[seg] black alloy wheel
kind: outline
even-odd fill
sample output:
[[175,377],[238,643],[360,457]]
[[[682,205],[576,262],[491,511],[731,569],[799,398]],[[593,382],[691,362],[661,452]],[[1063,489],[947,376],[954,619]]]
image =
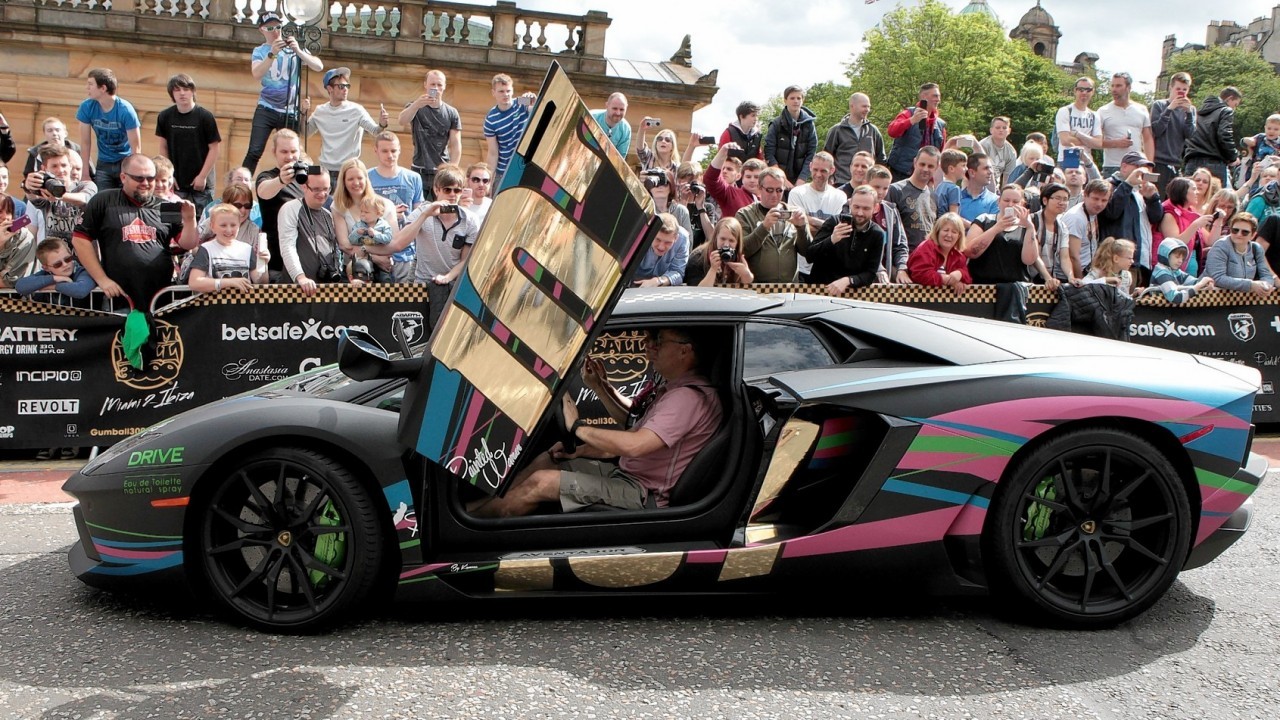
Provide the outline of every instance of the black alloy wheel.
[[273,632],[309,632],[323,629],[342,619],[345,612],[366,600],[377,578],[383,552],[377,513],[367,492],[346,467],[317,452],[295,447],[258,452],[220,479],[200,507],[200,552],[205,575],[216,599],[235,616],[257,628]]
[[1135,434],[1106,428],[1069,432],[1042,445],[1018,464],[997,494],[984,537],[993,590],[1039,618],[1074,627],[1104,627],[1132,618],[1154,604],[1169,588],[1187,557],[1192,526],[1186,491],[1174,467],[1161,451]]

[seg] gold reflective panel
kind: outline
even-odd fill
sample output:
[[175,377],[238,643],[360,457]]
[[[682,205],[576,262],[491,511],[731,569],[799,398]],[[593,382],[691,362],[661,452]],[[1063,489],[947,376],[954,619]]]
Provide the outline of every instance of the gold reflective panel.
[[786,424],[781,432],[777,446],[770,462],[764,481],[755,501],[751,515],[752,521],[778,496],[810,450],[819,433],[820,427],[816,424],[808,421],[792,418]]
[[645,586],[665,580],[674,575],[683,562],[684,553],[665,553],[626,555],[610,557],[581,557],[569,559],[569,564],[575,576],[589,585],[606,588],[625,588]]
[[495,590],[499,592],[549,590],[553,589],[554,581],[554,571],[550,559],[544,558],[523,560],[502,560],[494,577]]
[[[547,363],[562,373],[585,338],[584,329],[547,295],[547,291],[537,288],[516,266],[511,254],[518,248],[522,249],[593,309],[601,307],[620,278],[621,268],[611,254],[584,234],[572,223],[564,221],[560,210],[544,197],[525,188],[513,188],[503,192],[504,199],[518,203],[518,211],[489,217],[485,233],[491,237],[504,238],[503,242],[478,243],[468,261],[467,272],[481,299],[495,316]],[[447,350],[438,356],[447,362]]]
[[[539,100],[529,124],[530,130],[523,135],[517,151],[526,161],[543,169],[552,177],[577,201],[583,200],[595,174],[601,170],[599,156],[583,147],[578,132],[580,117],[577,113],[566,111],[581,102],[567,75],[561,72],[551,74],[551,79]],[[596,144],[606,153],[610,163],[619,176],[623,178],[633,198],[648,210],[652,210],[652,199],[640,180],[627,166],[599,125],[587,113],[585,124]],[[530,145],[545,115],[554,111],[536,151],[530,156]]]
[[761,547],[729,550],[726,557],[719,577],[720,581],[762,576],[770,573],[783,546],[782,542]]
[[746,530],[746,541],[748,545],[762,544],[772,542],[780,539],[781,537],[777,526],[773,524],[750,524]]
[[550,390],[539,382],[529,382],[531,375],[519,361],[465,313],[456,310],[445,314],[438,332],[432,343],[433,348],[443,348],[435,355],[449,367],[461,373],[492,402],[518,425],[527,430],[533,428],[551,398]]

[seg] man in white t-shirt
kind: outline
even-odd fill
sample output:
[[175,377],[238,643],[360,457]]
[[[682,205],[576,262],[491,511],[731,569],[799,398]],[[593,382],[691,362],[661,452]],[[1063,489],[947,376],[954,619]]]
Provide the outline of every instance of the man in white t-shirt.
[[[816,153],[810,164],[811,181],[791,189],[789,203],[803,208],[807,214],[811,232],[816,232],[824,223],[826,219],[841,213],[847,201],[845,194],[831,185],[829,181],[835,168],[834,156],[824,150]],[[812,264],[801,255],[797,257],[797,267],[801,282],[806,282]]]
[[1090,266],[1094,252],[1099,242],[1097,217],[1106,207],[1111,195],[1111,185],[1107,180],[1097,179],[1088,182],[1083,188],[1084,199],[1080,204],[1073,207],[1063,214],[1062,219],[1069,236],[1069,242],[1063,246],[1064,256],[1060,258],[1060,264],[1070,283],[1079,286]]
[[1106,104],[1097,111],[1102,135],[1103,160],[1102,175],[1106,177],[1118,170],[1123,156],[1130,152],[1142,152],[1147,159],[1154,157],[1155,148],[1150,115],[1146,105],[1130,100],[1132,78],[1127,72],[1117,72],[1111,79],[1112,102]]
[[1076,82],[1074,88],[1074,102],[1059,109],[1055,117],[1055,133],[1058,143],[1058,160],[1060,164],[1063,159],[1065,149],[1074,147],[1083,148],[1085,153],[1102,147],[1102,139],[1100,123],[1096,112],[1089,108],[1089,103],[1095,90],[1094,81],[1087,77],[1080,77]]
[[380,107],[380,119],[376,124],[364,107],[348,100],[351,83],[351,70],[345,66],[328,70],[324,76],[324,87],[331,101],[315,108],[307,119],[306,128],[309,135],[318,132],[323,140],[318,164],[330,174],[331,187],[337,188],[339,181],[337,175],[341,167],[347,160],[360,157],[363,134],[367,132],[372,137],[385,130],[389,122],[389,114],[384,106]]

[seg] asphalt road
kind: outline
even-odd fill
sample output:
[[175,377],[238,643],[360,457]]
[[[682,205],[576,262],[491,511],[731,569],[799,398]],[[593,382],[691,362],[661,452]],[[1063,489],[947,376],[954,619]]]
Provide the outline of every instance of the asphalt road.
[[740,598],[509,602],[472,606],[398,608],[326,636],[273,637],[231,626],[198,610],[109,595],[84,587],[69,574],[65,554],[74,536],[68,505],[0,505],[0,718],[760,718],[1172,718],[1275,719],[1280,701],[1280,480],[1274,473],[1256,495],[1259,511],[1247,536],[1211,566],[1185,573],[1159,605],[1133,622],[1105,632],[1066,632],[1009,624],[978,602],[864,604],[873,591],[851,578],[833,579],[830,597],[778,600]]

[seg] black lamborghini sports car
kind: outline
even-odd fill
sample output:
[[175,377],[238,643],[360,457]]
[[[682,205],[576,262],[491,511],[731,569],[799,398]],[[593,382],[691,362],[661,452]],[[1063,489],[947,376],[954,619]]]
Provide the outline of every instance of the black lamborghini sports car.
[[[1260,375],[1253,369],[1192,355],[914,309],[815,296],[679,287],[624,291],[656,231],[647,194],[585,110],[563,73],[553,68],[466,268],[424,353],[393,357],[364,334],[343,338],[342,364],[181,414],[111,447],[68,481],[80,539],[70,555],[73,573],[91,586],[149,592],[182,585],[211,598],[237,620],[271,631],[304,632],[341,622],[374,596],[417,600],[555,594],[762,592],[824,586],[831,577],[857,578],[860,588],[894,587],[946,594],[990,593],[1050,623],[1088,627],[1122,622],[1157,602],[1181,571],[1211,561],[1246,531],[1266,462],[1251,452],[1251,410]],[[668,507],[633,511],[540,512],[524,518],[485,519],[466,511],[469,501],[504,492],[518,472],[565,433],[554,409],[567,392],[586,410],[594,399],[578,378],[588,352],[604,360],[611,383],[632,394],[652,375],[642,340],[655,329],[675,326],[693,331],[708,352],[703,364],[725,411],[723,421],[674,486]]]

